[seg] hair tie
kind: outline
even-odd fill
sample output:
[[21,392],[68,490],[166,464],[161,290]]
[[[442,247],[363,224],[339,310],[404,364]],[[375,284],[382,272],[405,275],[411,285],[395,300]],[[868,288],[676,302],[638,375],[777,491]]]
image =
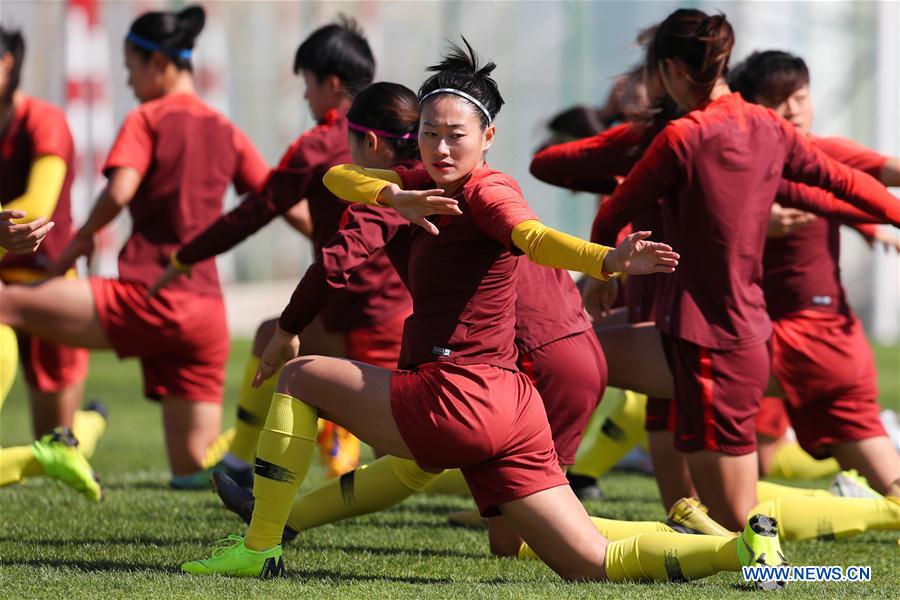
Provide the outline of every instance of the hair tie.
[[172,57],[186,60],[190,60],[192,56],[192,49],[165,49],[158,43],[138,35],[130,31],[126,37],[126,40],[143,49],[150,51],[159,51]]
[[414,139],[418,136],[416,132],[410,132],[403,134],[397,134],[360,125],[354,123],[348,119],[347,122],[349,129],[363,133],[371,132],[380,137],[406,140],[410,139]]
[[419,100],[420,105],[431,96],[441,93],[447,93],[459,96],[473,103],[484,115],[487,119],[488,124],[492,124],[492,118],[488,110],[482,103],[472,96],[465,92],[454,88],[439,88],[428,93],[422,96]]

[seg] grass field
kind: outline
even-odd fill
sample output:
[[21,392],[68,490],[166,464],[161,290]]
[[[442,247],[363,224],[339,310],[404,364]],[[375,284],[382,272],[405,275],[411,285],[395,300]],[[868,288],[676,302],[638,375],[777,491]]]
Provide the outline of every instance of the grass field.
[[[169,490],[158,407],[141,399],[139,370],[136,361],[118,362],[110,353],[93,354],[87,396],[102,399],[110,407],[110,426],[92,462],[103,477],[108,499],[94,506],[53,481],[36,479],[0,490],[0,598],[80,598],[84,597],[163,598],[341,597],[394,598],[591,598],[596,597],[729,598],[746,597],[748,591],[738,574],[728,573],[688,584],[654,585],[564,584],[542,564],[491,558],[483,532],[447,527],[447,511],[473,506],[468,499],[445,496],[418,497],[386,512],[306,532],[286,549],[288,580],[267,581],[188,577],[178,573],[181,561],[208,556],[210,542],[242,530],[241,524],[221,507],[212,492],[175,492]],[[900,598],[900,550],[895,533],[870,533],[846,541],[789,543],[785,545],[793,564],[871,565],[874,578],[871,583],[792,584],[787,593],[794,598]],[[652,479],[636,475],[614,474],[602,481],[608,499],[587,505],[593,514],[625,519],[659,519],[664,517]],[[20,380],[3,409],[0,434],[4,447],[31,442],[28,408]],[[884,405],[900,405],[900,348],[877,350]],[[237,382],[249,346],[235,342],[229,372],[226,418],[230,422],[236,398]],[[306,485],[319,480],[322,474],[315,470]],[[824,481],[805,484],[823,486]]]

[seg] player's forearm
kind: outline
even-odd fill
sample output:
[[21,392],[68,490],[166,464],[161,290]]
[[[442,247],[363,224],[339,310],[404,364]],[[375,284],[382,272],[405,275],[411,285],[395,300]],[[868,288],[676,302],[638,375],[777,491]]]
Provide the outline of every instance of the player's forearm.
[[354,165],[339,165],[329,169],[322,181],[332,194],[346,201],[373,205],[377,205],[383,199],[383,192],[392,185],[402,186],[402,179],[395,171],[383,169],[368,169]]
[[27,219],[31,220],[41,217],[50,218],[56,208],[65,179],[67,171],[66,163],[61,157],[54,155],[45,155],[36,159],[30,170],[25,194],[13,200],[6,205],[6,210],[21,210],[27,213]]
[[592,243],[550,228],[535,220],[530,220],[519,224],[513,229],[512,238],[514,245],[523,251],[529,259],[538,264],[550,267],[572,270],[584,273],[598,279],[608,279],[613,272],[603,267],[608,267],[607,260],[613,248]]
[[326,270],[321,263],[317,262],[310,266],[296,287],[287,306],[283,311],[279,319],[279,325],[283,331],[298,335],[312,322],[327,303],[333,290],[328,284]]

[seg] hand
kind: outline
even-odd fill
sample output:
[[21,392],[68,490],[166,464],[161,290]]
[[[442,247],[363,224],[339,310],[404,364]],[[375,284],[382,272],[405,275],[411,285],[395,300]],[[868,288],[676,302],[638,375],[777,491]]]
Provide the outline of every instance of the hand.
[[283,331],[277,323],[275,331],[263,352],[257,372],[251,385],[255,388],[261,387],[262,383],[274,375],[286,363],[299,355],[300,343],[298,335]]
[[618,294],[619,285],[618,278],[613,277],[606,281],[603,281],[588,277],[582,292],[582,298],[584,307],[591,319],[596,322],[608,316],[614,302]]
[[432,223],[425,218],[430,215],[441,214],[457,216],[463,214],[458,205],[458,201],[454,199],[440,196],[445,191],[441,189],[423,190],[403,190],[393,183],[383,189],[379,196],[378,201],[394,208],[397,212],[411,223],[418,225],[433,235],[437,235],[440,231]]
[[26,212],[19,210],[1,210],[0,215],[0,247],[13,254],[27,254],[35,252],[54,225],[53,222],[41,217],[27,223],[15,224],[11,222],[16,219],[22,219],[26,217]]
[[71,269],[79,257],[84,256],[90,257],[93,253],[94,249],[93,237],[78,232],[72,239],[63,251],[51,269],[51,276],[59,276],[63,275]]
[[190,276],[190,272],[186,272],[177,268],[176,266],[169,264],[164,272],[150,288],[148,294],[151,297],[156,296],[158,292],[170,282],[185,274]]
[[651,235],[651,231],[638,231],[625,237],[618,247],[607,254],[604,260],[603,271],[607,273],[620,272],[635,275],[658,273],[673,273],[680,257],[671,247],[663,243],[649,241],[645,240]]
[[900,239],[888,231],[883,227],[879,227],[876,231],[875,236],[870,245],[874,246],[877,245],[881,245],[887,253],[893,250],[900,253]]
[[788,207],[784,207],[777,203],[774,203],[770,212],[768,229],[767,230],[767,237],[772,238],[780,238],[789,235],[795,231],[804,227],[816,219],[816,215],[800,210]]

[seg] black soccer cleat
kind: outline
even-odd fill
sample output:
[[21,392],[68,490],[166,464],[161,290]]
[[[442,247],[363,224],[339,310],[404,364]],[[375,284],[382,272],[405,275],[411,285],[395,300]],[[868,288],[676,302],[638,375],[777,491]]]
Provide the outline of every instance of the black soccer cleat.
[[[213,488],[223,503],[224,507],[239,516],[248,526],[252,518],[255,500],[251,490],[241,486],[225,472],[213,471],[211,478]],[[285,526],[282,536],[282,543],[291,542],[299,533],[289,527]]]

